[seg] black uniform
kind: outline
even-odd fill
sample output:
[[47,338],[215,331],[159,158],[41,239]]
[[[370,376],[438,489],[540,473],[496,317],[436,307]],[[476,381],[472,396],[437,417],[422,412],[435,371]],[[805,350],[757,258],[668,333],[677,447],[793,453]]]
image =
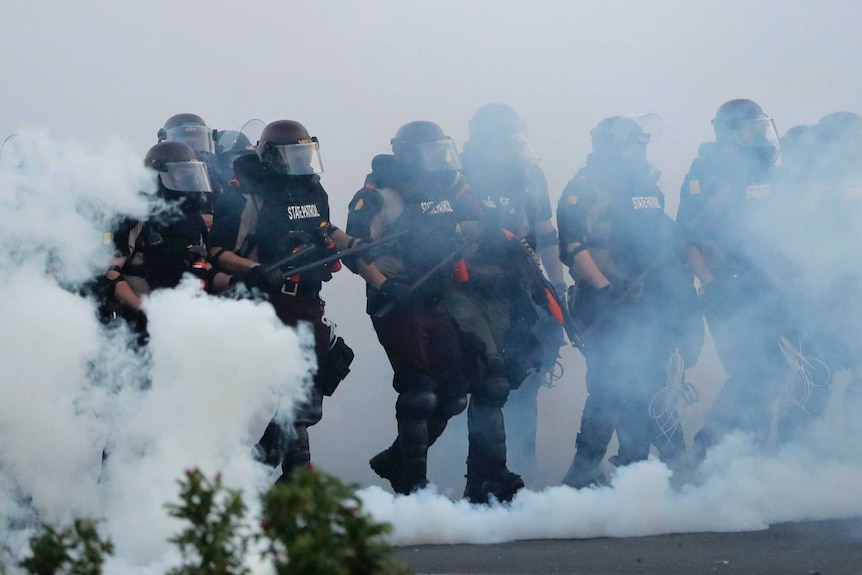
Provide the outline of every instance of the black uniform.
[[502,501],[510,500],[524,485],[522,478],[507,468],[506,429],[503,408],[512,389],[518,388],[527,376],[541,367],[543,355],[541,344],[532,332],[537,316],[529,295],[524,288],[514,243],[524,238],[535,247],[535,223],[548,202],[540,197],[545,188],[532,186],[541,177],[536,166],[523,162],[513,162],[504,166],[488,164],[473,156],[468,146],[463,154],[464,172],[470,183],[469,195],[479,212],[477,220],[463,224],[477,240],[477,247],[467,253],[466,262],[469,279],[457,285],[447,296],[451,313],[461,332],[470,386],[470,402],[468,410],[468,447],[466,497],[474,502],[486,502],[491,495]]
[[[457,333],[443,298],[452,283],[453,260],[414,289],[409,302],[396,302],[383,291],[367,286],[368,312],[394,371],[393,386],[399,395],[396,405],[398,435],[393,445],[373,458],[370,463],[376,473],[389,480],[397,493],[408,494],[427,485],[427,450],[444,430],[449,419],[466,408],[466,384]],[[366,240],[375,240],[400,231],[406,232],[397,242],[382,247],[363,257],[375,264],[388,281],[412,286],[456,249],[461,240],[458,231],[458,195],[465,186],[457,173],[444,173],[442,178],[429,174],[406,176],[394,156],[381,155],[375,158],[365,185],[350,202],[347,230],[348,235]]]
[[[291,261],[290,266],[294,268],[332,254],[332,246],[327,234],[330,229],[328,197],[317,176],[286,176],[263,168],[256,155],[247,155],[237,160],[235,167],[244,193],[232,192],[221,195],[210,237],[210,252],[221,247],[268,266],[308,246],[314,247],[304,257]],[[334,325],[324,317],[324,303],[320,296],[322,283],[330,279],[334,267],[322,266],[312,271],[286,278],[280,289],[274,288],[266,294],[279,319],[286,325],[295,326],[300,322],[308,322],[313,328],[318,368],[309,399],[295,413],[292,438],[273,419],[258,445],[261,458],[274,466],[281,462],[285,479],[292,469],[310,463],[310,454],[307,428],[319,422],[322,417],[322,397],[331,394],[348,372],[354,354],[341,338],[336,335]]]
[[650,414],[650,403],[668,385],[667,364],[673,350],[682,347],[692,364],[699,350],[698,323],[703,321],[694,313],[695,295],[692,275],[683,262],[683,251],[672,219],[664,212],[664,196],[656,184],[659,174],[647,163],[593,154],[564,190],[557,212],[561,249],[565,255],[567,244],[580,243],[590,254],[613,288],[596,289],[581,282],[572,311],[587,327],[587,398],[576,443],[575,459],[563,482],[578,488],[605,480],[600,466],[614,431],[618,434],[619,454],[612,460],[619,466],[646,459],[653,443],[666,461],[680,455],[684,447],[681,431],[665,438]]
[[719,435],[731,429],[740,429],[765,435],[769,425],[768,405],[783,389],[783,380],[787,365],[781,354],[779,340],[790,328],[787,323],[790,317],[784,304],[785,291],[779,288],[789,285],[785,261],[769,237],[776,230],[771,224],[775,214],[774,170],[772,162],[747,149],[715,143],[702,144],[682,187],[678,221],[689,245],[699,248],[714,278],[704,289],[703,308],[719,358],[729,376],[708,417],[706,425],[695,437],[696,445],[702,450],[714,443]]
[[[513,285],[510,294],[512,305],[510,323],[501,350],[511,390],[505,405],[506,437],[508,455],[518,464],[531,471],[537,466],[536,457],[537,405],[538,393],[545,380],[542,366],[549,365],[553,369],[562,341],[562,330],[555,320],[543,311],[537,311],[526,290]],[[492,260],[498,257],[503,261],[512,257],[510,247],[501,241],[500,229],[505,228],[525,235],[529,244],[535,248],[541,243],[536,235],[537,223],[553,218],[545,175],[537,163],[515,158],[504,164],[491,163],[474,150],[469,141],[462,156],[465,174],[469,179],[473,195],[483,207],[488,240],[502,252],[498,254],[488,253],[487,257]],[[548,243],[556,249],[557,238],[555,234]]]

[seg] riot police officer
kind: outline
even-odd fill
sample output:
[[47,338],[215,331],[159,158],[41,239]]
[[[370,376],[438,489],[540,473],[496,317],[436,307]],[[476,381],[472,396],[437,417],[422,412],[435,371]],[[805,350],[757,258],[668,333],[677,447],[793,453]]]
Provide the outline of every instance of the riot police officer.
[[[574,459],[562,482],[578,489],[607,481],[601,466],[614,431],[618,435],[619,453],[611,460],[617,467],[646,459],[653,443],[665,460],[672,461],[682,455],[684,444],[681,430],[664,437],[650,414],[650,405],[668,384],[667,365],[672,353],[683,346],[692,364],[702,342],[698,339],[695,297],[692,275],[685,266],[682,245],[678,239],[673,220],[665,213],[664,196],[658,185],[659,173],[647,160],[646,151],[651,135],[634,119],[617,115],[603,119],[591,132],[593,152],[562,193],[557,212],[561,258],[578,286],[570,310],[587,328],[587,397],[576,441]],[[693,330],[695,350],[684,345]]]
[[[336,263],[322,265],[299,276],[291,275],[290,270],[346,248],[351,238],[330,223],[328,197],[319,180],[323,170],[318,143],[298,121],[278,120],[265,126],[256,147],[256,153],[239,157],[233,166],[248,185],[242,193],[222,195],[223,201],[232,204],[222,209],[222,200],[218,205],[209,244],[210,257],[215,267],[235,275],[248,286],[265,294],[279,319],[286,325],[295,326],[300,322],[307,322],[313,327],[318,367],[309,399],[299,407],[294,417],[292,430],[283,429],[278,416],[270,423],[259,443],[257,452],[261,460],[274,466],[281,464],[285,480],[293,468],[310,464],[310,451],[307,428],[319,422],[322,416],[322,397],[331,394],[348,373],[354,353],[335,332],[335,325],[324,317],[324,302],[320,296],[322,286],[340,266]],[[298,253],[289,263],[279,268],[279,261]]]
[[145,165],[157,173],[157,195],[173,208],[146,221],[128,222],[113,236],[118,255],[113,260],[106,276],[114,298],[125,306],[121,311],[132,312],[137,320],[143,320],[143,315],[134,315],[142,309],[141,298],[155,289],[175,287],[186,272],[196,274],[206,282],[208,289],[213,290],[213,281],[217,281],[223,288],[228,279],[223,274],[217,279],[206,264],[207,225],[201,213],[206,204],[205,196],[212,191],[205,165],[197,159],[193,149],[180,142],[162,142],[152,147],[146,154]]
[[700,281],[704,311],[720,361],[729,376],[713,406],[705,425],[696,435],[695,444],[700,454],[729,430],[740,429],[766,437],[769,421],[768,406],[782,390],[782,380],[787,367],[778,342],[790,327],[785,324],[789,315],[783,304],[784,286],[789,285],[786,260],[773,243],[776,197],[774,182],[780,151],[779,141],[773,120],[751,99],[736,99],[721,104],[713,120],[716,141],[702,144],[682,186],[677,220],[686,237],[688,262]]
[[204,212],[204,216],[208,226],[212,226],[212,212],[214,204],[223,189],[216,162],[214,137],[215,131],[207,125],[201,116],[191,113],[181,113],[170,116],[158,131],[157,136],[159,142],[178,142],[186,144],[195,151],[196,157],[206,165],[211,186],[212,192],[207,198],[207,205]]
[[461,166],[454,144],[438,125],[428,121],[413,121],[399,128],[391,142],[393,155],[376,155],[364,186],[351,200],[347,228],[349,235],[372,241],[397,233],[403,234],[397,241],[363,257],[364,261],[357,263],[363,276],[368,279],[367,308],[379,340],[386,352],[394,372],[393,386],[398,393],[396,405],[397,435],[395,442],[370,460],[370,466],[381,477],[388,480],[396,493],[408,494],[427,485],[427,451],[446,427],[448,420],[466,408],[466,384],[457,333],[444,300],[452,282],[458,247],[461,241],[458,227],[460,198],[467,186],[458,172]]
[[[478,109],[469,122],[470,139],[465,143],[462,158],[465,173],[477,198],[482,201],[511,202],[519,206],[525,196],[528,200],[520,207],[526,213],[528,241],[539,254],[548,276],[562,297],[566,292],[559,258],[557,232],[554,225],[546,178],[538,163],[539,159],[527,136],[525,123],[509,105],[491,102]],[[537,404],[539,390],[555,370],[560,348],[564,343],[560,326],[545,312],[535,310],[526,292],[522,290],[515,295],[511,325],[502,354],[511,368],[509,380],[512,388],[504,412],[507,423],[507,444],[509,456],[534,477],[538,472],[536,456]]]

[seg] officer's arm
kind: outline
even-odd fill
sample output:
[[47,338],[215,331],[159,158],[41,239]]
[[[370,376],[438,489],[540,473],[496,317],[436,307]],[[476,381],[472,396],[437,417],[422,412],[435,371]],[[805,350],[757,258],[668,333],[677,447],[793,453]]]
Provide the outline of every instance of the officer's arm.
[[538,223],[536,227],[536,234],[538,251],[542,262],[548,275],[548,279],[556,286],[564,284],[564,280],[563,271],[559,256],[559,247],[557,231],[553,223],[549,218]]
[[703,223],[705,205],[701,188],[701,183],[697,168],[698,164],[696,159],[682,185],[680,196],[680,203],[677,215],[676,221],[681,232],[687,243],[685,258],[687,264],[692,271],[703,285],[707,284],[712,281],[713,275],[707,264],[697,241],[699,236],[698,223]]
[[260,265],[258,262],[241,256],[229,250],[224,249],[217,246],[212,246],[209,251],[210,258],[212,259],[214,267],[227,274],[236,275],[241,275],[247,272],[251,269]]
[[579,242],[572,242],[565,245],[565,250],[566,254],[571,254],[570,267],[570,273],[575,281],[581,282],[585,282],[596,288],[603,288],[611,283],[601,271],[593,259],[589,251]]
[[704,285],[710,283],[713,279],[713,275],[706,262],[700,249],[696,246],[688,246],[685,255],[686,262],[703,286]]
[[106,277],[108,281],[113,287],[113,296],[120,302],[136,310],[142,310],[142,303],[140,298],[133,290],[122,274],[122,269],[126,261],[125,257],[119,256],[112,259]]
[[335,244],[336,250],[338,251],[342,251],[348,248],[351,241],[354,238],[335,226],[331,226],[331,238]]

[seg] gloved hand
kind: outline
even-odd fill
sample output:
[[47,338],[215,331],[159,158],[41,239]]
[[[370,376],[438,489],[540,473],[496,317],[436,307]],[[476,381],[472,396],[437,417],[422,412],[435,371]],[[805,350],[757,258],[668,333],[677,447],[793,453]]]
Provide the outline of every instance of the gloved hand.
[[380,285],[379,289],[387,299],[394,302],[399,306],[406,307],[412,304],[414,299],[413,290],[408,286],[400,282],[392,280],[386,280]]
[[282,271],[278,269],[266,271],[263,265],[259,265],[252,268],[243,274],[240,279],[250,288],[256,288],[265,291],[280,291],[284,283],[284,275]]

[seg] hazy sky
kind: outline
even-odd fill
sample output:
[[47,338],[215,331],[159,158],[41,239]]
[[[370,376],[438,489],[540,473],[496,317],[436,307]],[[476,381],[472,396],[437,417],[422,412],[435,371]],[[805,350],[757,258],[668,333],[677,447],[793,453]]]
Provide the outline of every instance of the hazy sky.
[[[235,129],[251,118],[300,120],[320,140],[334,222],[343,226],[349,200],[362,183],[374,154],[389,151],[389,140],[401,124],[417,119],[435,120],[462,146],[471,114],[481,105],[495,101],[510,103],[522,116],[547,174],[553,203],[589,152],[589,130],[607,115],[656,113],[663,119],[663,133],[648,152],[660,171],[671,214],[675,212],[680,185],[699,143],[712,138],[710,121],[721,102],[740,97],[756,99],[775,120],[780,132],[837,110],[862,111],[862,3],[850,1],[636,1],[616,2],[403,0],[208,2],[149,0],[145,2],[4,0],[0,14],[0,139],[21,129],[46,129],[57,141],[78,140],[96,162],[106,138],[117,139],[141,159],[167,117],[179,112],[200,113],[213,128]],[[395,425],[389,367],[364,312],[363,282],[344,271],[323,290],[330,314],[357,355],[352,373],[325,407],[324,422],[312,431],[314,461],[324,468],[366,485],[378,482],[366,465],[368,458],[391,441]],[[541,457],[552,473],[561,476],[570,460],[583,397],[583,359],[570,348],[564,352],[568,378],[542,395]],[[463,454],[451,446],[466,439],[462,421],[432,450],[430,478],[455,495],[463,486]],[[689,410],[687,423],[699,421],[722,380],[721,371],[708,348],[696,372],[703,401]],[[753,522],[817,516],[817,512],[796,506],[783,515],[785,501],[804,503],[806,498],[795,492],[775,496],[778,503]],[[660,529],[710,528],[697,521],[705,514],[696,506],[690,524],[662,520]],[[835,515],[844,503],[841,483],[822,490],[837,500],[819,512]],[[621,495],[619,509],[625,514],[634,507]],[[243,353],[248,340],[224,352]],[[101,188],[110,188],[116,180],[102,176]],[[741,510],[752,507],[747,498],[737,501]],[[822,485],[815,476],[801,486]],[[862,502],[854,499],[849,509],[862,509]],[[612,529],[587,534],[620,534]],[[53,205],[46,193],[41,206]],[[55,222],[63,215],[46,211]],[[65,193],[59,177],[56,194]]]
[[857,37],[862,24],[862,4],[852,1],[627,1],[591,2],[476,0],[260,1],[245,2],[153,0],[133,3],[87,0],[76,2],[6,0],[0,24],[0,79],[0,135],[35,125],[62,136],[119,137],[144,154],[165,119],[176,112],[195,111],[216,128],[236,128],[250,118],[300,120],[320,139],[335,214],[342,213],[368,168],[371,155],[385,150],[398,125],[417,119],[437,120],[461,145],[466,137],[466,122],[477,107],[490,101],[507,101],[524,117],[548,175],[554,200],[588,151],[590,128],[607,115],[655,112],[664,119],[664,134],[650,154],[665,175],[663,182],[671,206],[675,206],[678,187],[699,142],[711,136],[710,120],[720,103],[734,97],[753,97],[774,117],[780,131],[839,109],[862,110],[862,46]]

